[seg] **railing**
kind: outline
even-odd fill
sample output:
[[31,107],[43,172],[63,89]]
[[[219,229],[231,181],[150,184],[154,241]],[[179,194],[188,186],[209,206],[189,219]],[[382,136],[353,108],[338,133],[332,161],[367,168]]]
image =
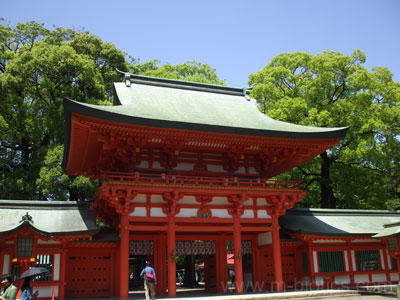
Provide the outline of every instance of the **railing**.
[[107,172],[102,174],[102,181],[105,183],[116,183],[140,185],[163,185],[196,187],[213,188],[219,187],[224,188],[237,188],[260,189],[278,189],[301,190],[302,186],[301,181],[293,181],[273,180],[258,178],[252,178],[235,176],[225,177],[217,177],[186,175],[169,174],[161,173],[143,173],[141,172],[127,173]]

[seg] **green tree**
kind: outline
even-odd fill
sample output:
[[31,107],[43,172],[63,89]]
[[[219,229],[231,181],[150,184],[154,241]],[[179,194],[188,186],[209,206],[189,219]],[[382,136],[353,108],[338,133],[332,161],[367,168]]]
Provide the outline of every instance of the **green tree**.
[[[207,64],[198,63],[194,61],[190,61],[180,64],[176,65],[172,65],[168,63],[161,65],[163,66],[157,67],[160,62],[157,60],[153,60],[146,64],[142,64],[141,75],[171,79],[182,80],[194,82],[205,83],[209,84],[226,85],[224,80],[219,79],[216,73],[216,70],[212,68]],[[147,69],[142,69],[144,65]]]
[[[57,28],[51,31],[36,22],[18,23],[16,28],[0,24],[0,173],[1,178],[0,197],[12,199],[60,199],[83,200],[88,198],[88,191],[93,191],[95,184],[83,179],[71,178],[66,181],[60,166],[62,149],[60,146],[64,141],[64,119],[62,101],[66,97],[82,102],[98,104],[111,104],[112,82],[119,80],[120,76],[115,69],[127,70],[128,66],[125,60],[125,54],[109,43],[104,43],[97,37],[85,32],[78,32],[68,29]],[[58,159],[58,164],[54,162],[54,154]],[[62,183],[60,185],[50,184],[56,182]],[[59,192],[64,191],[63,197]]]
[[131,57],[131,63],[126,62],[127,55],[114,46],[87,32],[80,32],[70,29],[56,28],[49,30],[42,24],[33,21],[25,23],[20,23],[14,28],[8,25],[0,24],[0,198],[7,199],[76,200],[84,200],[92,197],[97,187],[97,182],[92,182],[85,178],[77,176],[66,176],[61,168],[64,138],[63,98],[69,98],[80,102],[103,105],[112,105],[113,82],[120,81],[122,76],[115,69],[144,75],[220,84],[225,83],[217,77],[214,69],[205,64],[189,62],[175,66],[166,64],[159,67],[160,61],[155,59],[144,63]]
[[315,207],[336,208],[375,208],[379,209],[390,208],[398,199],[400,156],[400,129],[399,125],[400,109],[400,85],[392,79],[393,74],[387,68],[381,67],[368,71],[363,65],[367,57],[361,50],[355,50],[350,57],[337,52],[327,51],[321,54],[313,55],[305,52],[285,53],[277,56],[259,72],[250,75],[249,83],[253,85],[252,95],[258,102],[261,111],[276,119],[309,126],[332,127],[349,127],[348,133],[339,146],[327,150],[311,161],[283,175],[282,177],[303,180],[308,193],[300,205]]

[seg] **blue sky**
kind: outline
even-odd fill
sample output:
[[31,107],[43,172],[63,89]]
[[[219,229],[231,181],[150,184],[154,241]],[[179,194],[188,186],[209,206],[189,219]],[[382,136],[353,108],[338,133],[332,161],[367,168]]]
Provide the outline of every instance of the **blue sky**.
[[360,49],[366,53],[367,59],[365,66],[369,69],[375,66],[386,66],[395,74],[394,79],[400,82],[400,0],[241,0],[127,0],[123,1],[87,0],[22,0],[16,1],[0,0],[0,16],[12,25],[22,22],[31,21],[43,22],[48,29],[54,26],[88,31],[100,37],[103,41],[112,43],[119,49],[143,62],[153,59],[159,59],[163,63],[178,64],[190,60],[208,64],[216,70],[219,77],[226,80],[228,86],[243,87],[247,86],[248,76],[260,70],[277,54],[285,52],[305,51],[315,54],[328,50],[338,51],[344,54],[350,54],[356,49]]

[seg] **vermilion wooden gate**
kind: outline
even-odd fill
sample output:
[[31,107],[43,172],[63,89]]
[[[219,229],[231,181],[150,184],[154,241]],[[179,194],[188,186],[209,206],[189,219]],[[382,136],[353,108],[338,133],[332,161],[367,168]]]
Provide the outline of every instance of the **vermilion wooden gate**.
[[82,254],[77,251],[71,251],[68,256],[67,261],[67,268],[66,279],[67,283],[66,290],[66,297],[69,298],[92,297],[110,297],[110,255],[102,255],[94,253],[92,254]]
[[216,255],[205,255],[204,258],[204,262],[205,262],[204,266],[205,286],[205,291],[208,292],[216,293],[217,291],[216,267]]
[[293,252],[283,252],[282,255],[282,272],[283,280],[285,283],[286,288],[294,288],[294,287],[296,283],[296,267],[295,269],[296,264],[295,257],[295,253]]

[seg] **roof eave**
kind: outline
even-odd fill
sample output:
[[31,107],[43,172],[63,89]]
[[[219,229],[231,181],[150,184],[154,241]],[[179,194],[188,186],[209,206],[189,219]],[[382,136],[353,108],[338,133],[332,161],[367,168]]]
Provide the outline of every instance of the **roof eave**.
[[[295,132],[267,130],[247,128],[223,126],[172,121],[142,118],[129,116],[102,110],[98,110],[92,107],[87,106],[71,100],[64,100],[65,118],[67,123],[66,128],[66,146],[69,146],[71,130],[70,126],[71,114],[74,113],[108,121],[133,125],[180,130],[185,130],[207,132],[223,134],[244,135],[271,138],[284,138],[300,140],[305,139],[312,139],[316,140],[323,139],[334,139],[340,141],[346,134],[348,127],[345,127],[322,132]],[[64,151],[64,154],[63,167],[68,159],[69,152]]]

